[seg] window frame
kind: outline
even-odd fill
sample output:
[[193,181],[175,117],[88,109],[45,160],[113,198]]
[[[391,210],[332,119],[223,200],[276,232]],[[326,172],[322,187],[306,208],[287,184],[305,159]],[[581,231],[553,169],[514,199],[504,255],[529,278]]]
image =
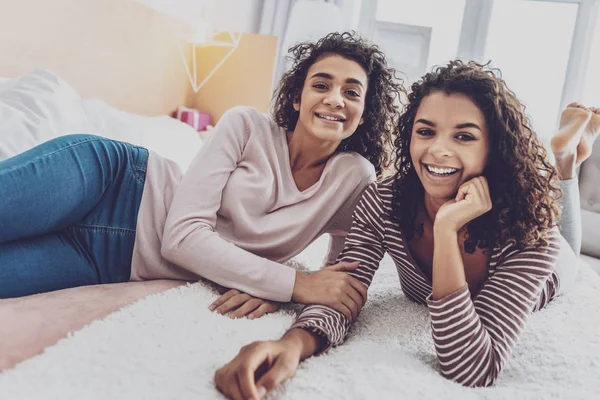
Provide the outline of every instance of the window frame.
[[[581,99],[583,95],[584,85],[588,70],[590,54],[596,25],[600,24],[599,17],[600,0],[523,0],[528,1],[555,2],[578,4],[578,9],[567,66],[560,102],[561,110],[568,104]],[[457,58],[485,63],[484,57],[491,17],[495,0],[466,0],[457,55]],[[369,38],[373,38],[376,27],[376,13],[379,0],[362,0],[358,25],[358,30]]]

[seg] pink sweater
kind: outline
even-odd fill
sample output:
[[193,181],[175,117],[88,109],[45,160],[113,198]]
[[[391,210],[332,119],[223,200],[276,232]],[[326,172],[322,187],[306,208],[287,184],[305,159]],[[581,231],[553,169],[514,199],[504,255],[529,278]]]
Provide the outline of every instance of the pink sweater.
[[355,153],[346,152],[334,155],[328,162],[319,181],[304,191],[297,190],[291,170],[285,130],[277,126],[269,116],[249,107],[236,107],[225,113],[183,177],[176,164],[151,152],[149,157],[145,185],[138,217],[136,238],[132,263],[131,280],[166,279],[196,280],[203,277],[229,288],[235,288],[254,296],[277,301],[290,301],[295,281],[295,269],[281,264],[299,253],[323,233],[330,233],[332,238],[327,263],[333,263],[343,246],[344,239],[351,226],[353,210],[364,189],[375,180],[374,168],[366,159]]

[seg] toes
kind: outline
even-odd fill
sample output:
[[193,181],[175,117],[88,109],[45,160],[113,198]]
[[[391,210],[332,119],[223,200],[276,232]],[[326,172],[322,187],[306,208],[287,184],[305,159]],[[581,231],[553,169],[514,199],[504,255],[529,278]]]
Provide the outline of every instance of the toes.
[[580,108],[578,109],[588,110],[588,108],[581,104],[577,102],[573,102],[569,104],[568,103],[567,108]]
[[600,108],[592,107],[590,107],[589,110],[593,113],[597,115],[600,115]]

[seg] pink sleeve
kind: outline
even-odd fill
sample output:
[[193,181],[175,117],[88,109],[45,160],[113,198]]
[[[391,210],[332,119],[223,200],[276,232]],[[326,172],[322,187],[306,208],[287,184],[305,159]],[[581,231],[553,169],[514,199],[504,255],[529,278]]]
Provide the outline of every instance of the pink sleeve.
[[226,287],[235,288],[256,297],[285,302],[290,302],[295,281],[295,270],[290,267],[271,261],[248,252],[221,238],[215,231],[217,212],[221,206],[222,192],[230,176],[241,159],[252,127],[249,117],[245,112],[245,108],[237,107],[224,114],[211,134],[211,138],[195,158],[183,178],[175,194],[167,216],[161,251],[163,257],[173,263],[196,274]]

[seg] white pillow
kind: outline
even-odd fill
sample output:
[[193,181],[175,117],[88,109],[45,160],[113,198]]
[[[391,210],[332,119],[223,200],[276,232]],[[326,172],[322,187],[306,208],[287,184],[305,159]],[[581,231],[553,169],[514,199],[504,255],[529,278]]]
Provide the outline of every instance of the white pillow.
[[144,147],[178,163],[182,171],[186,170],[193,159],[204,144],[196,130],[189,125],[165,115],[149,117],[124,111],[111,106],[99,99],[83,99],[82,104],[93,126],[92,130],[96,134],[113,139],[127,142]]
[[57,75],[49,70],[39,69],[17,78],[11,79],[1,84],[0,91],[0,160],[11,157],[45,141],[65,134],[87,132],[94,128],[81,104],[81,99],[74,89]]

